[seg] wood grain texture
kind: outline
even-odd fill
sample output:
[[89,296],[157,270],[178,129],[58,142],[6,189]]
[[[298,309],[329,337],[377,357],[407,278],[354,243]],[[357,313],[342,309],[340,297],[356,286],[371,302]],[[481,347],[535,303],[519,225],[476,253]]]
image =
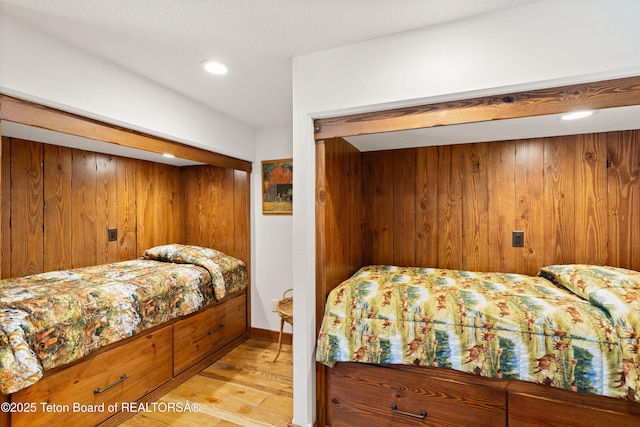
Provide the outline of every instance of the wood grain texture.
[[367,231],[364,235],[363,257],[366,263],[372,263],[374,259],[385,264],[393,264],[393,228],[394,224],[393,193],[393,181],[389,178],[392,176],[393,164],[384,160],[388,157],[382,152],[367,152],[362,154],[363,192],[363,201],[365,221]]
[[[488,156],[488,147],[486,143],[474,144],[464,154],[461,173],[465,182],[462,188],[462,216],[462,230],[465,243],[462,264],[462,268],[473,271],[477,271],[479,266],[488,265],[490,252],[487,247],[487,243],[494,248],[494,253],[501,253],[502,242],[496,242],[489,239],[504,234],[498,232],[504,221],[501,215],[488,217],[489,203],[489,197],[496,174],[500,173],[504,168],[490,163]],[[499,194],[508,196],[509,192],[504,183],[498,183]],[[502,153],[502,150],[496,147],[490,153]],[[490,176],[494,176],[494,180],[490,180]]]
[[109,241],[107,230],[111,228],[117,228],[118,224],[118,210],[117,168],[117,161],[113,156],[104,154],[96,154],[96,224],[96,262],[100,264],[114,262],[118,261],[118,245],[117,241]]
[[[331,255],[325,262],[333,269],[344,259],[353,257],[349,250],[362,253],[367,264],[419,265],[468,270],[516,272],[535,275],[543,265],[566,263],[610,264],[628,268],[637,267],[638,239],[632,238],[640,227],[640,214],[638,142],[640,130],[512,141],[506,141],[362,153],[362,215],[365,231],[361,248],[349,249],[345,235],[345,215],[330,215],[323,235],[327,240],[324,256]],[[326,187],[325,201],[339,200],[342,207],[356,202],[351,194],[341,189],[348,184],[333,182]],[[326,158],[338,160],[346,142],[325,141]],[[512,247],[511,235],[514,230],[525,231],[525,247]],[[322,207],[336,210],[335,205],[326,203]],[[347,175],[344,169],[333,177]],[[333,224],[334,218],[341,218],[340,224]],[[354,229],[359,222],[351,218]]]
[[[43,207],[42,203],[43,191],[43,177],[42,168],[43,150],[41,144],[15,139],[11,139],[12,153],[10,165],[11,169],[11,203],[10,207],[11,215],[11,265],[10,272],[13,277],[32,274],[42,271],[44,263],[43,258]],[[16,218],[20,218],[20,221],[12,221]]]
[[251,171],[251,162],[239,159],[187,145],[134,131],[34,103],[0,94],[0,119],[96,140],[157,153],[162,154],[167,152],[172,153],[177,157],[227,168]]
[[609,134],[608,159],[609,204],[608,209],[609,261],[615,265],[626,265],[635,270],[640,270],[640,208],[640,132],[614,132]]
[[[517,203],[515,181],[515,141],[503,141],[490,146],[483,144],[486,148],[485,157],[491,181],[487,187],[488,206],[487,219],[490,223],[488,237],[486,266],[489,271],[514,271],[516,253],[511,246],[512,231],[516,230],[515,223],[516,207]],[[468,203],[465,198],[464,204]]]
[[576,231],[570,227],[575,210],[573,197],[574,157],[572,146],[572,137],[558,137],[554,138],[545,138],[544,153],[544,218],[547,240],[545,249],[544,264],[565,263],[571,263],[575,258],[574,236]]
[[2,137],[0,140],[2,145],[1,148],[0,176],[2,181],[1,184],[1,196],[0,201],[1,205],[0,228],[1,237],[0,258],[0,271],[3,277],[11,277],[11,235],[10,231],[11,209],[11,142],[10,138]]
[[71,225],[73,221],[72,212],[72,148],[44,144],[44,262],[43,271],[50,271],[71,268],[73,264],[72,253],[72,240]]
[[72,235],[72,264],[79,267],[97,264],[97,243],[96,238],[97,216],[97,196],[96,153],[74,149],[72,153],[73,160],[72,167],[72,221],[71,225]]
[[137,161],[132,159],[122,158],[117,158],[116,175],[117,200],[118,212],[117,224],[118,232],[118,260],[128,260],[136,257],[137,241],[137,223],[138,219],[136,213],[136,187],[135,174]]
[[415,190],[416,200],[416,265],[435,265],[438,261],[438,237],[439,233],[438,222],[438,212],[437,181],[439,173],[439,167],[437,151],[438,147],[424,147],[417,150],[416,157],[416,186]]
[[[374,369],[364,364],[339,363],[329,371],[332,395],[329,405],[328,425],[335,427],[350,427],[356,425],[417,426],[480,426],[495,427],[507,425],[506,402],[508,393],[497,388],[481,387],[473,387],[435,375],[429,378],[409,374],[405,371],[380,367]],[[398,410],[418,416],[424,411],[424,419],[391,412],[391,404],[395,404]]]
[[438,103],[324,119],[315,120],[316,140],[384,132],[505,119],[563,113],[579,109],[599,109],[640,104],[640,76],[549,88],[469,99],[455,100]]
[[393,239],[393,264],[412,266],[416,264],[415,256],[416,236],[416,149],[406,149],[394,151],[393,157],[388,160],[393,162],[393,168],[395,172],[391,177],[387,177],[393,186],[393,200],[392,204],[393,220],[393,234],[407,236],[405,240]]
[[[172,340],[171,327],[159,329],[113,349],[85,359],[69,368],[45,377],[33,385],[11,395],[14,402],[37,403],[37,412],[12,413],[11,426],[39,426],[68,424],[69,425],[96,425],[116,412],[108,410],[109,406],[134,401],[171,379]],[[104,410],[89,411],[73,410],[74,403],[85,405],[106,405]],[[59,405],[68,410],[50,411],[42,410],[41,402]],[[124,373],[126,379],[115,386],[101,393],[94,393],[95,388],[103,389],[117,382]],[[114,364],[114,359],[120,363]]]
[[[459,269],[463,268],[463,211],[462,198],[463,184],[461,171],[464,154],[460,146],[443,146],[438,148],[439,171],[437,188],[438,208],[438,227],[439,232],[438,259],[437,265],[444,268]],[[399,237],[394,235],[394,239]]]
[[148,162],[138,162],[136,169],[137,250],[137,256],[141,256],[144,251],[148,248],[163,244],[180,242],[182,238],[183,224],[180,191],[180,172],[178,167]]
[[[211,166],[177,167],[45,144],[4,138],[2,167],[4,196],[2,223],[6,232],[2,248],[2,277],[16,277],[27,274],[106,263],[137,258],[149,247],[169,243],[187,243],[217,248],[243,260],[249,265],[250,253],[250,212],[249,173]],[[107,228],[117,228],[118,241],[108,241]],[[194,181],[200,190],[192,191]]]
[[208,367],[170,392],[158,398],[159,403],[194,401],[200,404],[200,410],[180,413],[167,411],[154,411],[140,412],[120,425],[124,427],[145,427],[150,425],[195,427],[206,426],[249,426],[276,427],[285,426],[291,421],[293,410],[292,347],[284,344],[277,362],[273,362],[277,349],[277,344],[258,340],[248,340]]
[[516,202],[515,223],[514,229],[524,231],[525,243],[523,250],[515,252],[515,271],[533,272],[540,265],[544,263],[545,243],[545,231],[544,215],[545,209],[543,193],[544,186],[543,161],[544,148],[542,138],[532,140],[520,140],[515,142],[516,157],[515,162],[515,198]]

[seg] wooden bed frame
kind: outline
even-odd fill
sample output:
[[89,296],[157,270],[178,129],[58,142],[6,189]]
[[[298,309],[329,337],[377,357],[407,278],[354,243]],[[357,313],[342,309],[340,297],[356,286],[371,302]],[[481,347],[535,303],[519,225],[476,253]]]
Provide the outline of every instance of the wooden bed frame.
[[[569,136],[369,152],[360,152],[343,138],[353,135],[557,113],[578,108],[606,108],[640,104],[640,76],[622,79],[350,116],[316,120],[316,323],[319,330],[328,293],[365,264],[416,265],[477,271],[501,271],[535,275],[543,265],[570,263],[606,264],[640,270],[640,242],[635,237],[640,230],[640,183],[637,179],[640,154],[640,130]],[[460,425],[565,426],[640,425],[640,403],[586,395],[519,381],[482,378],[445,369],[412,367],[385,367],[352,363],[338,363],[333,369],[317,363],[317,426],[337,426],[361,424],[456,426]],[[525,231],[525,247],[511,247],[511,230]]]
[[[169,243],[181,243],[215,248],[244,261],[250,273],[250,162],[143,134],[0,94],[0,120],[161,154],[167,152],[201,164],[180,167],[3,137],[0,188],[2,198],[0,267],[4,278],[139,258],[146,248]],[[247,290],[228,296],[222,301],[189,316],[180,318],[99,350],[72,364],[45,372],[45,376],[32,386],[11,395],[2,395],[3,406],[14,411],[0,411],[0,426],[44,425],[53,421],[87,425],[117,425],[137,412],[135,405],[153,401],[200,371],[247,339],[250,325],[250,282]],[[118,228],[118,240],[112,241],[107,238],[108,228]]]

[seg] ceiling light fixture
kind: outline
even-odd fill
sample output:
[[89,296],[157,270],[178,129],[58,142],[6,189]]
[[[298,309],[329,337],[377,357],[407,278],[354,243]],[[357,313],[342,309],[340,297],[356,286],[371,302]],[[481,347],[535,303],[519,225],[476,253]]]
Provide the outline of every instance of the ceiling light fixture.
[[212,60],[204,60],[200,65],[208,72],[215,75],[225,75],[228,71],[228,67],[223,63],[218,61]]
[[588,117],[595,113],[593,112],[595,111],[588,110],[584,111],[578,111],[569,113],[562,116],[562,120],[574,120]]
[[170,153],[164,153],[163,156],[167,158],[175,158],[175,155],[174,155]]

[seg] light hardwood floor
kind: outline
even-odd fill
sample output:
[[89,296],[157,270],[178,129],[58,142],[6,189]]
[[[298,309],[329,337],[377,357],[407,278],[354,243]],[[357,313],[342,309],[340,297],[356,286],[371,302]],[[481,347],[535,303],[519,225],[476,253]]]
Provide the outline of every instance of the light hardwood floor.
[[[273,359],[277,352],[277,344],[264,341],[249,340],[195,376],[160,398],[148,412],[140,412],[120,425],[125,427],[158,426],[219,426],[287,426],[292,418],[293,397],[292,378],[292,354],[290,345],[283,345],[279,358],[274,364]],[[176,407],[194,408],[194,402],[197,410],[179,412],[170,409],[172,404]]]

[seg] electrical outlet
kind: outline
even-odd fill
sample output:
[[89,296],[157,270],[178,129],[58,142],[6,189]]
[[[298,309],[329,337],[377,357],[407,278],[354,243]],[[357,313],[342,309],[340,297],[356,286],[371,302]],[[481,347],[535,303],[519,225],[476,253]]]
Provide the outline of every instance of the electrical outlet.
[[273,313],[277,313],[277,308],[276,308],[278,300],[272,300],[272,306],[271,310]]
[[512,247],[524,247],[524,231],[512,231]]

